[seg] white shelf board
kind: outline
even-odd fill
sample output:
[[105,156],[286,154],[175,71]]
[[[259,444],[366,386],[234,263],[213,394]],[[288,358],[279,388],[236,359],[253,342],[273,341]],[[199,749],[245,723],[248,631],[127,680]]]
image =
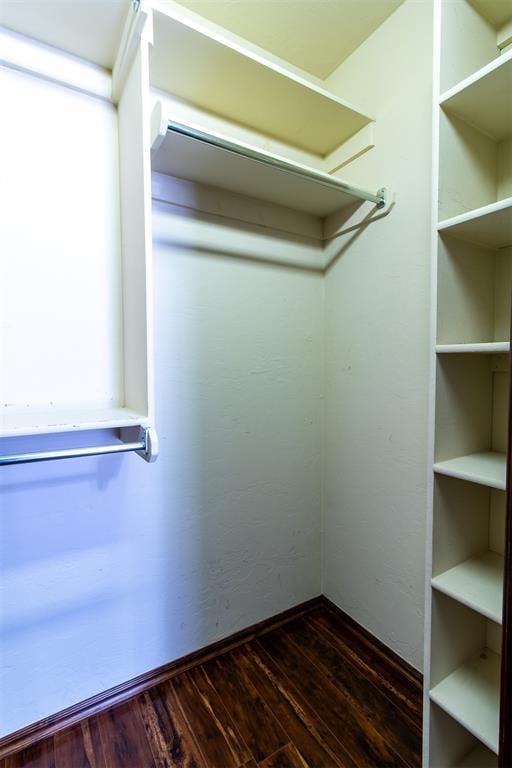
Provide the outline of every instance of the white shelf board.
[[432,579],[432,587],[440,591],[497,623],[501,623],[502,617],[503,583],[504,558],[496,553],[490,551],[468,559],[440,574]]
[[479,656],[460,667],[434,687],[430,692],[430,698],[440,707],[496,754],[498,749],[499,719],[500,657],[488,649],[484,649]]
[[319,155],[328,154],[374,119],[353,106],[312,82],[290,71],[202,25],[168,8],[162,3],[156,3],[154,11],[154,44],[151,50],[151,84],[205,110]]
[[508,353],[510,349],[510,343],[507,341],[501,341],[499,342],[458,343],[448,344],[440,344],[436,345],[436,353],[441,354],[461,354],[465,353],[478,354],[495,354]]
[[471,752],[464,757],[460,763],[458,763],[457,768],[498,768],[497,756],[482,744],[478,744]]
[[148,417],[128,408],[119,407],[89,408],[55,408],[44,411],[33,408],[11,410],[5,407],[0,419],[0,437],[12,437],[39,434],[52,434],[52,433],[136,426],[148,426]]
[[438,227],[438,232],[445,232],[459,239],[496,249],[512,245],[512,196],[502,200],[439,222]]
[[[296,210],[323,217],[359,201],[356,197],[345,191],[322,185],[322,180],[332,183],[333,177],[249,145],[238,142],[239,146],[261,158],[284,163],[291,172],[267,164],[256,159],[246,157],[171,131],[159,135],[155,128],[154,135],[156,139],[152,153],[152,170],[161,173],[281,205]],[[313,172],[318,180],[298,175],[302,171]],[[228,138],[211,134],[223,139]]]
[[437,473],[498,489],[505,490],[506,486],[506,458],[505,454],[494,452],[485,452],[466,455],[435,463],[433,470]]
[[441,106],[446,110],[452,112],[465,121],[483,132],[497,141],[501,141],[512,135],[512,51],[508,51],[443,94],[440,99]]

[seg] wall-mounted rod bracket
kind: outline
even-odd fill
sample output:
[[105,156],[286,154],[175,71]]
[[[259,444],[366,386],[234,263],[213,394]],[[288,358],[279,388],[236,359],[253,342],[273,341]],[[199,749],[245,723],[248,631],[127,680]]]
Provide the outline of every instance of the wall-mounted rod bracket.
[[4,465],[23,464],[72,458],[79,458],[120,453],[135,452],[149,463],[156,460],[158,453],[158,442],[155,430],[150,428],[140,428],[139,440],[132,442],[119,442],[114,444],[68,449],[61,449],[36,452],[0,455],[0,466]]

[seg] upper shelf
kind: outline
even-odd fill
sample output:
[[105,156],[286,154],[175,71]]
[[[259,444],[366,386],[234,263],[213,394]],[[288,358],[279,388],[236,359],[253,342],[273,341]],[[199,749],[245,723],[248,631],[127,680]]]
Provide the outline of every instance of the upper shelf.
[[161,103],[156,103],[152,120],[152,170],[274,203],[322,217],[341,209],[360,200],[368,200],[380,208],[387,204],[384,189],[374,193],[354,187],[337,178],[242,143],[233,141],[213,132],[205,132],[199,127],[171,122],[162,116]]
[[512,51],[504,54],[443,94],[440,99],[440,104],[444,109],[453,113],[497,141],[501,141],[512,134]]
[[325,155],[337,147],[374,119],[355,107],[313,83],[200,24],[159,5],[154,11],[154,40],[150,61],[152,85],[187,101],[201,108],[316,154]]
[[438,231],[446,233],[463,240],[495,249],[512,245],[512,196],[505,199],[442,221],[438,225]]

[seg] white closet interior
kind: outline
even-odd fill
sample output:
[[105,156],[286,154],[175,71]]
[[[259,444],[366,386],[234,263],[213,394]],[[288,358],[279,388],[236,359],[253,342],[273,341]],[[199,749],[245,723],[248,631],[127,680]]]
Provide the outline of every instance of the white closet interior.
[[[174,386],[163,391],[160,416],[167,426],[191,416],[182,410],[189,368],[195,367],[191,445],[178,446],[158,477],[158,489],[174,495],[166,517],[173,525],[193,528],[193,501],[207,490],[222,526],[207,519],[205,540],[228,530],[230,552],[210,556],[207,578],[213,582],[222,563],[241,555],[243,570],[254,556],[244,537],[229,539],[237,521],[222,516],[231,503],[251,524],[256,514],[236,483],[238,474],[251,491],[274,488],[294,543],[302,536],[299,553],[280,531],[264,579],[286,559],[310,561],[297,591],[288,590],[299,602],[318,590],[309,571],[317,567],[317,552],[311,554],[306,514],[297,522],[301,503],[312,517],[325,505],[333,542],[318,544],[318,559],[327,553],[330,570],[321,587],[332,588],[336,548],[351,532],[349,516],[331,524],[340,496],[349,511],[359,510],[353,497],[367,493],[368,507],[394,511],[400,507],[389,486],[409,483],[426,448],[399,440],[378,409],[383,390],[396,408],[394,422],[415,402],[419,422],[428,396],[410,383],[424,340],[407,337],[408,318],[414,314],[408,302],[428,306],[428,278],[421,257],[431,237],[433,246],[433,356],[429,524],[424,768],[496,766],[499,714],[500,631],[505,518],[506,407],[512,281],[512,10],[493,0],[435,0],[433,227],[421,198],[430,194],[430,179],[415,190],[405,145],[417,140],[422,162],[431,135],[410,131],[408,114],[395,94],[377,118],[366,106],[378,66],[412,40],[413,12],[404,13],[387,38],[373,30],[372,64],[357,78],[358,58],[322,82],[170,2],[74,3],[58,25],[42,13],[38,2],[10,3],[1,22],[0,84],[4,102],[17,111],[17,121],[1,121],[2,146],[24,148],[5,156],[2,240],[16,257],[2,260],[1,303],[0,439],[30,438],[30,450],[37,450],[37,439],[59,432],[113,431],[129,447],[144,434],[144,458],[155,459],[160,415],[155,414],[153,258],[170,298],[164,321],[187,333],[183,319],[195,311],[199,319],[190,338],[173,343],[166,337],[160,377]],[[390,465],[373,457],[373,469],[337,489],[331,465],[328,484],[316,465],[371,452],[373,440],[389,449]],[[393,550],[394,531],[407,527],[397,513],[378,535],[370,516],[357,522],[389,550],[362,546],[358,568]],[[371,600],[387,578],[400,586],[396,603],[414,593],[414,578],[395,573],[386,559],[383,574],[340,580],[365,584]],[[170,246],[179,260],[188,254],[216,254],[220,271],[191,263],[174,285],[174,274],[161,267]],[[345,375],[350,396],[359,386],[351,368],[379,393],[337,400],[323,413],[321,400]],[[280,473],[286,478],[308,474],[307,501],[279,488]],[[282,465],[267,466],[265,428],[275,422]],[[289,268],[293,278],[242,273],[241,262]],[[429,99],[431,61],[417,87],[414,73],[402,72],[404,87]],[[265,374],[270,355],[278,374],[258,391],[230,386]],[[208,477],[205,485],[178,461],[194,452]],[[386,639],[392,638],[399,653],[412,654],[409,642],[396,637],[395,628],[375,623]],[[242,570],[233,572],[210,602],[224,605]],[[261,619],[243,593],[236,604],[240,621]],[[241,375],[219,338],[238,344],[247,380]],[[371,354],[335,336],[339,328],[362,335]],[[253,279],[261,306],[250,306],[244,317],[244,291]],[[245,457],[229,434],[246,432],[254,439]],[[281,399],[292,369],[297,380],[296,403]],[[194,629],[175,653],[189,652],[205,635]],[[135,470],[138,488],[152,499],[145,465]],[[335,262],[343,262],[337,276],[326,286],[317,284]],[[375,331],[397,319],[387,348]],[[406,241],[408,284],[402,285],[400,255]],[[374,296],[386,297],[388,309],[373,314]],[[381,371],[402,377],[398,395]],[[198,296],[190,305],[182,297],[190,284]],[[260,406],[260,426],[244,416]],[[261,527],[266,543],[273,538],[265,516]],[[149,571],[166,553],[148,554]],[[272,322],[283,321],[275,348]],[[208,356],[205,388],[200,354]],[[394,198],[395,184],[411,199]],[[293,314],[300,319],[292,330],[285,322]],[[323,323],[332,322],[324,349]],[[152,647],[151,665],[164,662]],[[229,396],[243,415],[231,415]],[[310,439],[307,451],[289,449]],[[183,558],[199,555],[189,543]],[[204,594],[189,599],[203,609]],[[397,66],[385,75],[398,81]]]

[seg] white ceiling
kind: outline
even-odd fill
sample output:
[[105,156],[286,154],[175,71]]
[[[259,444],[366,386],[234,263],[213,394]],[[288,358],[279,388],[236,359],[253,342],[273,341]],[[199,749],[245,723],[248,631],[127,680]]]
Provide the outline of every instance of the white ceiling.
[[125,20],[129,10],[129,0],[0,0],[0,25],[95,63],[108,69],[112,68]]
[[313,75],[324,79],[368,37],[402,4],[403,0],[177,0],[180,4]]

